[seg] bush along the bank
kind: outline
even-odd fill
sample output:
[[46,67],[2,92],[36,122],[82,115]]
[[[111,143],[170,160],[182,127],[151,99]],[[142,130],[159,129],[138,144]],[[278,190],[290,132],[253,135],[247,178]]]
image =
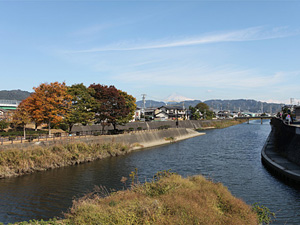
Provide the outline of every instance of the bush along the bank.
[[0,178],[3,178],[28,174],[37,171],[41,171],[87,162],[111,156],[114,156],[126,154],[129,150],[128,146],[122,144],[112,143],[92,143],[88,144],[86,143],[77,142],[73,143],[59,144],[51,146],[36,146],[32,148],[24,149],[12,149],[0,151]]
[[137,177],[137,173],[134,172],[130,175],[134,183],[129,190],[116,192],[108,195],[104,199],[101,194],[92,194],[89,196],[78,200],[74,202],[72,207],[66,215],[66,219],[62,222],[65,224],[145,224],[241,224],[258,224],[258,218],[256,214],[251,208],[242,201],[232,196],[228,190],[221,184],[208,181],[202,176],[189,177],[185,179],[178,175],[170,173],[165,171],[157,175],[153,181],[142,184],[136,183]]

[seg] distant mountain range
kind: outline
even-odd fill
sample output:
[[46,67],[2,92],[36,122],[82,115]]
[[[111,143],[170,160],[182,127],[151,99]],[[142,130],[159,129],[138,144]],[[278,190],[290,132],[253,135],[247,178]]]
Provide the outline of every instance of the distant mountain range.
[[22,101],[22,100],[27,98],[31,93],[27,91],[17,90],[4,90],[0,91],[0,100],[15,100]]
[[[211,109],[215,111],[226,110],[235,111],[259,113],[263,112],[268,113],[275,113],[280,111],[282,106],[282,104],[273,103],[269,103],[253,100],[244,99],[232,100],[221,100],[217,99],[219,100],[210,100],[204,101]],[[167,105],[178,105],[183,106],[187,108],[190,106],[195,107],[198,103],[203,102],[199,100],[195,100],[176,102],[170,102],[168,103],[151,100],[147,100],[145,105],[147,108],[164,106]],[[136,103],[138,107],[143,107],[143,102],[141,101],[137,101],[137,103]]]
[[[269,103],[253,100],[244,99],[232,100],[222,100],[216,99],[218,100],[210,100],[204,101],[211,109],[215,111],[226,110],[234,111],[251,112],[258,112],[275,113],[281,110],[282,104],[273,103]],[[198,103],[203,102],[199,100],[193,100],[177,101],[179,102],[174,101],[178,96],[172,96],[173,98],[172,102],[166,103],[161,101],[147,100],[145,104],[147,108],[154,108],[163,106],[168,105],[178,105],[183,106],[187,108],[191,106],[195,107]],[[28,97],[31,93],[27,91],[17,90],[2,90],[0,93],[0,99],[11,100],[16,100],[20,101]],[[143,107],[143,101],[137,101],[137,107]],[[185,97],[179,96],[183,98]]]

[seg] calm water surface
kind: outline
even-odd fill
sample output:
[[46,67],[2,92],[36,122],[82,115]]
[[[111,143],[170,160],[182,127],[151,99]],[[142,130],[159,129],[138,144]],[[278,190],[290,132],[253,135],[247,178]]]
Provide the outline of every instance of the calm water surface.
[[122,189],[123,185],[120,181],[123,175],[127,177],[133,169],[138,168],[140,182],[151,178],[157,171],[170,169],[184,176],[201,174],[217,182],[222,182],[230,190],[232,194],[242,199],[249,204],[257,202],[270,208],[277,216],[277,221],[272,224],[300,224],[300,189],[285,184],[270,174],[261,163],[260,153],[271,128],[267,119],[262,126],[259,121],[253,121],[249,124],[242,124],[224,129],[207,131],[205,135],[161,147],[138,151],[125,156],[106,159],[86,164],[44,172],[17,178],[4,179],[0,180],[0,221],[6,223],[36,219],[46,219],[61,216],[71,205],[73,199],[93,190],[94,186],[102,185],[110,189]]

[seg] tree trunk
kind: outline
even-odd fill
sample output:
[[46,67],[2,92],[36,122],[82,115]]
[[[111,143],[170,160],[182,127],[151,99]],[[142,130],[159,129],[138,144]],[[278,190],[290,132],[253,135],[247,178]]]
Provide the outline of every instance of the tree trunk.
[[105,123],[103,121],[102,126],[102,135],[104,135]]
[[26,141],[26,123],[23,127],[24,140],[25,139]]
[[68,126],[69,124],[69,135],[71,132],[72,128],[74,124],[69,123]]
[[48,126],[48,135],[51,136],[51,121],[49,121]]
[[37,122],[35,122],[35,131],[37,131],[37,128],[38,126]]

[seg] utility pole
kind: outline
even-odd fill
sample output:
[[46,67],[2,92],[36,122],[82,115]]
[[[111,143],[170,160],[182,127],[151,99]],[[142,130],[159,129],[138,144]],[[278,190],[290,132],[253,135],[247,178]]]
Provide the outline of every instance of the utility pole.
[[[146,94],[142,94],[143,107],[142,108],[142,115],[145,116],[145,110],[146,106],[145,108],[146,100],[145,101]],[[144,117],[143,116],[143,118],[144,118]]]
[[143,105],[143,109],[145,109],[145,107],[146,99],[145,101],[146,94],[142,94]]

